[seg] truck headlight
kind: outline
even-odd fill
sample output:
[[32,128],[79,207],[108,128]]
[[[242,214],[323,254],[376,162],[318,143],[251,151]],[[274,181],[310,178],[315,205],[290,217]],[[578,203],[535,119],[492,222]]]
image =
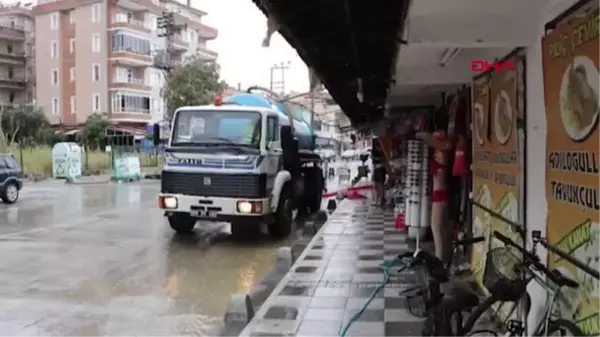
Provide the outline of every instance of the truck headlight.
[[159,208],[164,209],[176,209],[178,206],[178,201],[176,197],[170,196],[162,196],[160,197],[159,198]]
[[258,201],[238,201],[236,205],[237,211],[238,213],[251,214],[262,214],[263,211],[262,206],[262,202]]
[[238,202],[237,203],[237,211],[240,213],[252,213],[253,207],[252,208],[252,203],[247,201],[240,201]]

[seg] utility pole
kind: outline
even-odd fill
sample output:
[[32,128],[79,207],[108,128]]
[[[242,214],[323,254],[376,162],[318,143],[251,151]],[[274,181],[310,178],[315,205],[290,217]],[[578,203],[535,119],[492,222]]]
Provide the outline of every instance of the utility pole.
[[[155,55],[152,55],[154,67],[163,71],[165,81],[168,82],[169,77],[175,67],[176,66],[181,63],[181,59],[177,60],[172,57],[174,55],[172,47],[173,36],[185,29],[188,25],[176,25],[174,13],[169,11],[164,11],[158,19],[157,25],[158,31],[158,37],[162,37],[165,38],[165,49],[157,51]],[[170,123],[170,119],[172,111],[167,111],[165,119]]]
[[290,60],[286,63],[282,62],[278,64],[273,65],[270,69],[270,90],[276,92],[280,93],[281,95],[285,95],[285,71],[290,68]]
[[163,70],[167,75],[170,74],[174,67],[182,61],[178,60],[172,58],[173,53],[172,44],[174,35],[180,32],[186,28],[186,25],[175,25],[175,18],[173,12],[164,11],[158,19],[158,37],[162,37],[165,38],[165,49],[157,52],[154,56],[154,66],[159,69]]

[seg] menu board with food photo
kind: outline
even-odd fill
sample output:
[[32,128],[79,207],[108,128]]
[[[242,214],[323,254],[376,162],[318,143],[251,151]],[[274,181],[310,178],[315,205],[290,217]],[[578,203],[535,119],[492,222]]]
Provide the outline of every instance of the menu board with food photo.
[[[501,216],[515,224],[523,223],[519,218],[519,211],[521,168],[519,162],[519,147],[517,127],[518,108],[518,76],[524,76],[516,70],[507,69],[501,72],[493,72],[491,76],[490,96],[491,100],[491,148],[489,158],[492,180],[490,184],[491,196],[495,206],[494,211]],[[518,244],[523,246],[522,228],[516,228],[512,225],[497,217],[492,218],[492,230],[500,232]],[[503,320],[509,315],[513,307],[512,303],[506,303],[500,309],[499,315]],[[490,249],[505,246],[498,240],[491,240]],[[516,65],[519,61],[516,55],[506,61]]]
[[[588,15],[571,18],[542,39],[545,104],[547,127],[546,180],[546,195],[548,207],[547,224],[547,237],[550,244],[595,270],[599,269],[600,248],[599,213],[600,208],[599,185],[599,133],[598,129],[599,101],[599,13],[598,4]],[[600,334],[599,301],[600,288],[598,280],[556,255],[548,254],[548,265],[559,270],[567,276],[580,282],[579,290],[567,290],[560,306],[561,316],[577,323],[584,333],[591,336]]]
[[[518,158],[519,152],[517,126],[518,108],[517,103],[518,81],[517,77],[523,75],[514,70],[506,70],[502,72],[493,72],[492,77],[492,83],[490,91],[491,96],[492,120],[491,154],[489,159],[493,169],[493,184],[492,197],[496,202],[496,212],[516,224],[520,224],[519,215],[519,190],[521,170]],[[495,218],[492,227],[518,243],[523,244],[522,236],[519,234],[519,230],[501,219]],[[518,60],[514,57],[511,62],[516,65]],[[492,243],[492,247],[499,242]]]
[[[490,209],[494,209],[494,206],[489,185],[492,181],[492,177],[490,174],[489,153],[491,149],[491,143],[488,137],[488,124],[490,121],[490,97],[489,93],[490,79],[489,75],[484,75],[474,80],[472,88],[472,117],[473,161],[472,165],[473,187],[473,200],[483,206]],[[491,215],[479,207],[474,204],[472,209],[473,217],[473,237],[483,236],[487,239],[480,243],[474,244],[471,254],[471,266],[475,279],[479,285],[483,286],[483,275],[485,270],[486,260],[490,237],[492,220]]]

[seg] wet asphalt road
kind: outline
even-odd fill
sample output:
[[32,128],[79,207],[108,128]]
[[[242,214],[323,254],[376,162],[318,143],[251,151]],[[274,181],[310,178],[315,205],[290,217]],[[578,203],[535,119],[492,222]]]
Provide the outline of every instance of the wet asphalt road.
[[273,264],[277,248],[291,243],[292,239],[277,242],[265,239],[252,243],[237,243],[228,241],[210,242],[215,233],[229,230],[227,225],[219,224],[206,229],[196,228],[197,235],[190,237],[175,236],[156,206],[158,183],[79,185],[56,183],[27,184],[17,205],[0,204],[0,333],[4,335],[215,335],[222,320],[230,295],[239,292],[248,292]]

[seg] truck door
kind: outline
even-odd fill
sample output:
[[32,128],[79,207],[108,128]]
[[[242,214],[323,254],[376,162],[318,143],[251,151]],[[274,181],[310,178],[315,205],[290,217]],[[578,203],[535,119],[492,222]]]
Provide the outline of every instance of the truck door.
[[279,138],[279,131],[278,118],[274,116],[268,116],[267,119],[267,156],[266,160],[267,166],[267,173],[268,177],[267,182],[267,190],[270,191],[272,190],[276,174],[282,169],[282,153],[281,144]]

